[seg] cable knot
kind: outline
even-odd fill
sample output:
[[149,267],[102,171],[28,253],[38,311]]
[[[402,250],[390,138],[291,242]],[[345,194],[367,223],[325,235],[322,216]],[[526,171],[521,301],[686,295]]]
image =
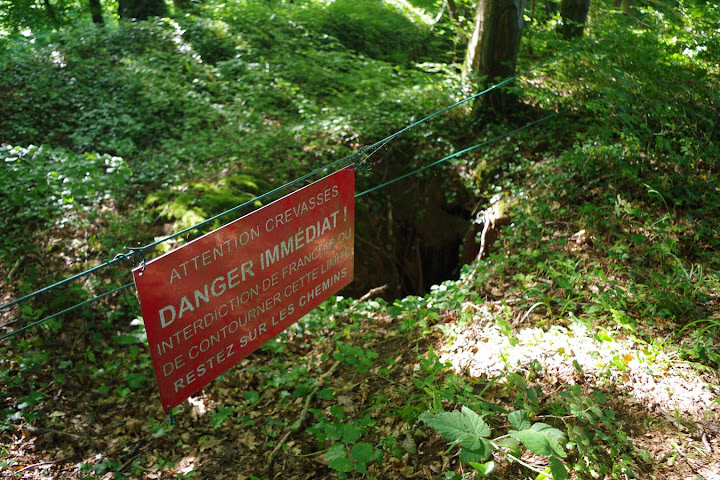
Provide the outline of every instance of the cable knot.
[[145,247],[127,247],[126,245],[125,249],[131,253],[129,254],[135,254],[133,253],[139,252],[141,256],[141,262],[142,260],[141,266],[142,266],[141,270],[141,274],[145,271],[147,259],[145,253]]
[[361,164],[366,160],[367,156],[361,160],[359,160],[359,156],[364,156],[370,150],[370,146],[366,145],[357,150],[355,153],[350,156],[349,160],[352,161],[356,168],[369,173],[370,169]]

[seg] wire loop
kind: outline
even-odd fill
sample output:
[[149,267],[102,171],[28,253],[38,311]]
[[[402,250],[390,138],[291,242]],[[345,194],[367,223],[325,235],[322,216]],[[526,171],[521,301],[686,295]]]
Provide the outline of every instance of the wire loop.
[[127,247],[127,246],[124,248],[133,254],[134,253],[139,252],[141,256],[141,264],[142,268],[141,269],[140,274],[144,273],[146,266],[147,260],[145,252],[145,247]]
[[355,168],[365,172],[370,172],[369,168],[365,167],[362,163],[371,155],[369,155],[361,160],[358,160],[358,157],[365,155],[370,148],[369,146],[363,146],[350,156],[348,160],[352,161],[355,166]]

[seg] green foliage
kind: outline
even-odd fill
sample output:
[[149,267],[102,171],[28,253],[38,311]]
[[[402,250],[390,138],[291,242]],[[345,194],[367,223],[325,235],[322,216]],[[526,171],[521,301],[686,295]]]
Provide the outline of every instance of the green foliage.
[[[627,334],[651,357],[667,348],[680,324],[681,356],[705,366],[718,366],[716,302],[718,293],[718,168],[717,91],[718,7],[686,4],[682,13],[692,20],[680,29],[654,13],[644,25],[621,29],[569,60],[546,67],[518,90],[522,98],[538,110],[563,103],[568,113],[542,130],[499,144],[418,178],[419,185],[435,176],[463,175],[475,196],[491,197],[499,192],[498,179],[533,182],[526,192],[502,186],[518,196],[500,253],[464,269],[464,280],[440,283],[426,296],[364,302],[336,298],[299,321],[288,336],[295,343],[270,342],[246,368],[251,389],[224,392],[239,405],[220,404],[196,423],[215,430],[257,427],[271,447],[285,427],[299,436],[305,420],[239,414],[241,409],[270,410],[269,393],[277,393],[277,411],[299,404],[314,391],[309,432],[330,467],[340,478],[368,476],[387,453],[399,461],[419,455],[424,438],[418,419],[444,436],[479,477],[492,475],[496,467],[534,471],[541,478],[622,477],[643,467],[648,455],[633,445],[620,407],[604,391],[567,386],[549,394],[536,379],[543,369],[538,360],[486,383],[452,371],[430,345],[454,326],[478,322],[474,308],[497,303],[496,317],[489,322],[514,347],[522,341],[516,325],[584,322],[593,327],[597,342],[615,342]],[[0,21],[18,30],[30,24],[44,31],[0,38],[0,155],[0,214],[3,260],[60,258],[57,242],[80,232],[85,236],[74,259],[79,268],[123,247],[167,233],[162,222],[182,229],[253,198],[270,188],[380,138],[448,104],[464,91],[451,59],[461,58],[469,18],[433,25],[407,2],[206,2],[193,6],[193,15],[100,29],[83,24],[53,32],[43,9],[0,8]],[[67,331],[59,321],[3,350],[1,431],[13,431],[24,422],[60,428],[43,410],[65,406],[50,384],[68,391],[79,378],[93,396],[125,407],[145,401],[153,382],[146,336],[138,318],[136,300],[131,295],[79,314]],[[359,189],[439,158],[457,147],[513,129],[512,119],[471,131],[462,107],[403,135],[371,158],[374,174],[358,176]],[[546,19],[538,14],[523,62],[531,66],[561,50]],[[24,305],[21,311],[26,320],[41,319],[47,309],[73,301],[107,284],[94,278],[47,302]],[[383,223],[398,221],[387,213],[396,193],[360,199],[357,206]],[[321,363],[335,360],[354,384],[315,386]],[[124,464],[103,455],[78,467],[84,475],[121,475]],[[151,418],[142,432],[168,452],[175,433],[164,423]],[[38,266],[22,267],[17,292],[30,292],[49,275]],[[367,394],[368,409],[351,408],[340,401],[358,386]],[[592,27],[601,33],[615,29],[612,15],[597,14]],[[306,363],[300,359],[309,345],[326,345],[330,338],[337,342]],[[626,373],[631,367],[620,352],[609,361],[607,371]],[[79,352],[71,362],[45,346],[52,345]],[[384,343],[410,339],[407,351],[385,350]],[[66,3],[63,16],[85,16],[79,4]],[[174,459],[155,457],[150,465],[170,470]],[[461,188],[442,191],[449,203],[462,196]],[[521,460],[527,451],[542,457],[542,466]],[[457,1],[462,18],[472,14],[471,2]],[[411,2],[437,14],[440,2]],[[358,326],[382,316],[376,333]],[[51,275],[63,276],[71,270],[62,264]],[[361,226],[358,235],[365,240],[371,228]],[[443,478],[463,478],[453,470]]]
[[330,463],[330,467],[341,474],[346,473],[356,472],[364,474],[368,472],[367,468],[370,463],[376,462],[380,463],[383,455],[381,450],[376,449],[368,443],[361,442],[354,444],[350,450],[342,444],[335,444],[324,454]]
[[188,14],[176,20],[183,30],[182,36],[201,57],[204,62],[214,64],[234,58],[236,52],[243,44],[242,40],[237,36],[226,22],[192,15]]
[[418,61],[433,43],[433,36],[427,24],[412,10],[403,12],[399,7],[391,3],[374,0],[338,0],[329,4],[328,8],[318,9],[311,9],[306,13],[317,19],[317,29],[335,37],[348,49],[372,58],[400,65],[408,65],[410,61]]
[[153,23],[147,22],[125,25],[118,29],[100,29],[90,26],[61,31],[36,42],[16,42],[8,52],[0,58],[0,67],[5,73],[0,80],[0,114],[0,141],[16,145],[45,144],[65,147],[79,153],[91,151],[131,158],[130,164],[146,182],[171,179],[166,169],[174,167],[179,160],[190,161],[227,156],[227,145],[216,143],[213,132],[227,120],[221,108],[213,107],[216,95],[224,95],[222,88],[218,89],[212,72],[196,58],[190,47],[183,41],[179,26],[170,20],[158,20]]
[[221,225],[248,213],[252,208],[262,206],[260,201],[251,202],[256,195],[264,191],[265,184],[257,176],[244,173],[239,173],[212,181],[198,181],[178,186],[172,190],[153,193],[146,198],[144,203],[146,207],[151,208],[158,218],[163,218],[174,222],[173,231],[185,229],[202,222],[211,217],[238,206],[247,203],[248,207],[239,210],[235,213],[227,215],[201,229],[203,233],[217,228]]
[[2,0],[0,4],[0,32],[11,33],[16,35],[25,30],[50,30],[69,23],[76,17],[87,11],[87,6],[85,2],[75,1],[68,1],[56,6],[49,2],[42,5],[34,1]]
[[[0,188],[3,194],[0,198],[0,225],[5,234],[0,242],[0,253],[18,258],[23,252],[32,251],[38,248],[36,243],[44,238],[36,234],[47,231],[59,231],[69,228],[82,229],[93,223],[100,216],[100,212],[112,208],[125,189],[132,173],[127,164],[122,158],[105,154],[84,153],[78,154],[65,149],[31,145],[27,147],[0,144],[0,160],[2,164],[2,174],[0,178]],[[82,287],[72,285],[70,293],[83,295]],[[24,305],[26,315],[30,313],[27,309],[43,313],[30,305]],[[33,313],[28,318],[39,317]]]
[[210,422],[213,428],[219,428],[228,417],[234,414],[234,408],[230,407],[220,406],[210,414],[211,416]]
[[377,423],[366,414],[358,419],[347,418],[343,407],[338,406],[329,408],[332,418],[326,416],[322,411],[315,409],[310,409],[317,421],[306,431],[313,434],[320,444],[332,443],[325,453],[330,468],[338,472],[341,478],[346,478],[344,474],[353,472],[366,473],[369,463],[381,463],[384,455],[383,450],[375,448],[367,442],[358,442],[365,433]]
[[333,353],[334,358],[339,361],[343,362],[355,368],[359,372],[366,372],[372,365],[374,359],[378,358],[378,355],[374,352],[370,350],[348,344],[344,342],[337,342],[337,351]]
[[[686,356],[703,364],[720,365],[720,349],[714,341],[720,336],[720,319],[716,318],[703,318],[689,323],[682,328],[677,334],[680,335],[686,332],[691,332],[692,344],[683,352]],[[716,277],[715,282],[718,281]]]
[[489,427],[478,414],[463,405],[462,411],[442,412],[435,414],[423,413],[418,419],[436,430],[454,445],[459,444],[461,448],[460,453],[460,460],[464,462],[475,462],[488,460],[492,453],[492,445],[486,438],[490,436],[491,431]]
[[[36,228],[72,210],[78,210],[87,213],[115,195],[115,191],[121,191],[125,188],[127,177],[133,175],[126,162],[121,158],[106,154],[100,155],[90,153],[79,154],[60,148],[52,148],[32,145],[25,147],[2,144],[0,148],[0,156],[3,162],[3,173],[0,185],[5,197],[0,205],[0,215],[7,220],[12,218],[18,223],[31,223]],[[65,222],[70,220],[66,215]]]
[[531,423],[527,411],[521,410],[508,414],[508,422],[518,430],[510,429],[506,435],[489,440],[491,429],[479,414],[463,405],[461,411],[441,412],[434,414],[425,411],[418,419],[437,431],[450,442],[451,448],[460,445],[460,461],[469,463],[482,476],[487,476],[494,468],[494,462],[488,462],[495,450],[502,451],[508,458],[542,474],[542,472],[520,460],[521,453],[518,442],[537,455],[549,457],[552,475],[556,479],[568,479],[567,468],[559,458],[568,457],[561,444],[566,438],[565,434],[558,429],[541,422]]
[[647,459],[644,453],[637,450],[623,429],[624,421],[618,418],[612,408],[602,408],[608,399],[601,391],[597,390],[590,396],[581,395],[579,386],[572,386],[566,391],[562,392],[553,406],[558,414],[570,413],[573,417],[573,425],[568,429],[569,439],[577,450],[581,460],[575,464],[575,470],[584,475],[610,475],[614,477],[625,471],[629,471],[642,465]]

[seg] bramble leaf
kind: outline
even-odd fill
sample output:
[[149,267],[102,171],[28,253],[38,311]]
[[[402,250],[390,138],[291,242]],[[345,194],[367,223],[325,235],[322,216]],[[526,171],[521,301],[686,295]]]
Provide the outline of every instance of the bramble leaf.
[[466,426],[459,412],[455,411],[451,412],[441,412],[437,414],[431,414],[427,412],[420,415],[419,419],[440,433],[444,437],[451,442],[458,443],[468,435]]
[[486,477],[495,470],[495,466],[494,461],[489,461],[485,463],[469,462],[469,463],[478,473],[482,477]]
[[483,421],[482,417],[472,410],[463,405],[461,413],[457,411],[449,412],[441,412],[437,414],[431,414],[427,412],[420,415],[419,419],[436,430],[447,439],[451,442],[456,443],[462,442],[467,437],[488,437],[491,431],[488,425]]
[[511,425],[516,429],[520,431],[525,430],[531,428],[531,423],[529,419],[528,412],[525,410],[518,410],[508,414],[508,419]]
[[532,425],[531,429],[520,431],[514,430],[510,430],[508,434],[522,443],[527,448],[537,455],[549,456],[555,454],[563,458],[567,456],[559,442],[564,439],[564,434],[559,430],[546,424],[538,422]]
[[348,473],[353,471],[353,466],[348,457],[346,448],[341,444],[333,444],[326,453],[326,458],[330,463],[330,467],[340,472]]
[[465,462],[474,462],[487,460],[492,455],[492,448],[488,441],[481,438],[472,436],[468,436],[461,442],[460,461]]
[[549,460],[550,469],[554,480],[566,480],[569,478],[567,470],[563,462],[556,457],[552,455]]
[[355,465],[355,470],[361,473],[367,473],[367,464],[375,459],[373,448],[369,443],[358,443],[352,448],[351,455]]
[[472,410],[463,405],[461,415],[464,423],[468,429],[467,431],[472,435],[479,437],[486,437],[490,436],[491,431],[488,425],[483,421],[482,417]]

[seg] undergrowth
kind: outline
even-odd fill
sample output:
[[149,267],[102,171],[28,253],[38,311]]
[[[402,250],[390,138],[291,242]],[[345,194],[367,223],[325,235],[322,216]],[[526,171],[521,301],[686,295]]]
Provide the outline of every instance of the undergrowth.
[[[527,115],[534,118],[558,106],[565,112],[555,121],[452,162],[442,175],[458,175],[476,198],[505,201],[512,224],[503,228],[493,254],[463,267],[460,278],[435,285],[428,294],[394,300],[333,298],[175,412],[182,427],[172,428],[159,411],[147,342],[135,299],[128,294],[89,307],[4,344],[0,372],[4,402],[0,418],[2,468],[22,468],[8,451],[10,437],[27,425],[75,442],[67,454],[79,476],[192,478],[192,469],[180,470],[182,460],[211,451],[234,469],[253,458],[254,478],[266,478],[257,460],[277,448],[290,472],[315,468],[321,477],[362,478],[421,471],[437,479],[490,478],[651,478],[661,467],[637,434],[660,420],[622,390],[641,371],[659,377],[679,366],[707,380],[706,394],[718,395],[716,371],[720,366],[718,192],[717,66],[709,52],[717,46],[716,7],[683,13],[698,22],[682,29],[665,24],[657,12],[633,28],[621,29],[570,61],[547,66],[518,88]],[[336,2],[202,4],[188,15],[103,29],[82,25],[5,45],[0,60],[0,150],[5,175],[0,176],[3,272],[14,275],[13,291],[21,295],[133,246],[196,223],[384,136],[462,96],[463,87],[450,52],[458,30],[433,34],[422,11],[378,2]],[[358,180],[368,187],[476,141],[510,130],[528,119],[482,117],[482,126],[461,108],[404,136],[369,161],[374,171]],[[119,283],[127,270],[81,283],[48,301],[32,302],[18,311],[28,322]],[[73,427],[115,423],[114,413],[128,425],[118,449],[85,445]],[[494,375],[450,368],[453,355],[474,358],[495,342],[500,345]],[[562,45],[548,26],[535,23],[532,55],[542,55]],[[717,400],[705,405],[701,420],[677,409],[674,423],[717,422]],[[453,352],[478,327],[485,335],[466,352]],[[566,345],[581,333],[594,352],[574,352]],[[547,355],[527,360],[512,350],[540,346]],[[549,355],[562,359],[566,378],[552,378]],[[592,28],[616,28],[616,15],[600,16]],[[141,440],[154,447],[154,453],[123,448]],[[385,203],[367,201],[366,208],[386,208]],[[223,443],[220,433],[243,444]],[[81,416],[98,405],[94,419]]]

